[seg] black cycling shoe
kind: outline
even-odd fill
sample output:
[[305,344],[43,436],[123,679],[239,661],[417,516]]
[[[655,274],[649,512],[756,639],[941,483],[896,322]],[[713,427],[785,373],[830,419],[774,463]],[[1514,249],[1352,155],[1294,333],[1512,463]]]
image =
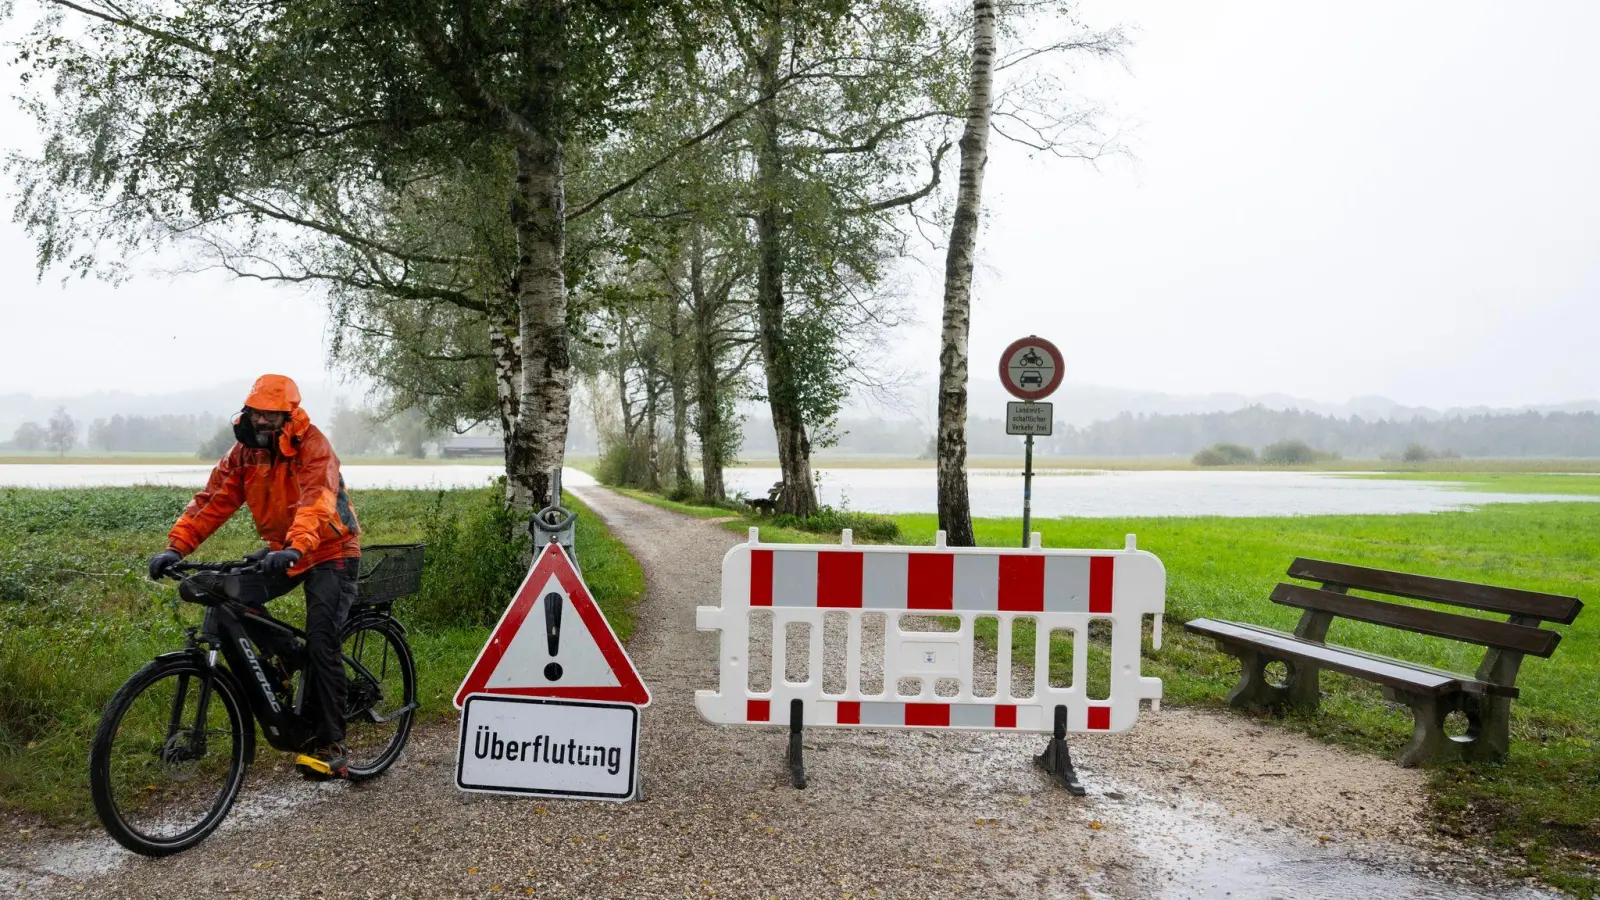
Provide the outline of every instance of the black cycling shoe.
[[348,753],[343,743],[337,743],[314,750],[309,754],[298,754],[294,765],[304,775],[315,780],[323,780],[348,777]]

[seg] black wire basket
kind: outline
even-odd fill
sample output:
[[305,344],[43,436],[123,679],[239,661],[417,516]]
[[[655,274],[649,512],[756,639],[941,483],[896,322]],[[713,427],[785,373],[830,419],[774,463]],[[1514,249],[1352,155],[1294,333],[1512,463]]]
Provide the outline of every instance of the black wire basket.
[[421,586],[425,543],[363,546],[358,578],[359,592],[357,602],[363,604],[387,604],[418,592]]

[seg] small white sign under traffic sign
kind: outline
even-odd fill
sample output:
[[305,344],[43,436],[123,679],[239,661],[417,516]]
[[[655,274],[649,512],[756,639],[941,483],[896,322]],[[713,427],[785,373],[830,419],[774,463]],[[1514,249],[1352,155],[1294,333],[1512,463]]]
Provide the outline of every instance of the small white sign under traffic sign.
[[1007,402],[1007,435],[1050,436],[1053,432],[1053,404],[1046,402]]
[[[1000,378],[1007,391],[1025,403],[1008,403],[1007,434],[1024,435],[1023,548],[1029,546],[1031,523],[1031,495],[1033,440],[1036,435],[1051,435],[1051,405],[1037,402],[1051,395],[1061,383],[1065,374],[1065,358],[1053,343],[1036,335],[1030,335],[1012,342],[1002,353],[999,365]],[[1038,421],[1042,412],[1043,422]]]
[[631,704],[474,694],[465,699],[461,724],[456,784],[463,791],[525,795],[582,800],[623,801],[636,797],[638,783],[639,708]]

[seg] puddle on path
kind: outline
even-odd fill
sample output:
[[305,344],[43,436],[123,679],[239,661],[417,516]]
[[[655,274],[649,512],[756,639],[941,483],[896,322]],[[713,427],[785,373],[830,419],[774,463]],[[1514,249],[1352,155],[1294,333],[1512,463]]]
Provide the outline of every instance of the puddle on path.
[[1398,897],[1440,900],[1557,900],[1561,895],[1521,885],[1485,886],[1484,876],[1467,861],[1436,857],[1405,846],[1375,842],[1319,839],[1316,835],[1270,825],[1194,801],[1171,801],[1122,786],[1114,789],[1127,799],[1106,801],[1108,821],[1128,834],[1128,844],[1143,854],[1149,896],[1177,900],[1192,898],[1228,898],[1232,900],[1340,900],[1351,897]]
[[[0,847],[0,896],[29,896],[55,885],[80,881],[107,873],[139,858],[98,830],[92,836]],[[249,827],[281,818],[317,799],[321,795],[349,787],[338,783],[314,783],[268,774],[252,788],[248,783],[219,828],[206,841],[212,841],[238,828]]]

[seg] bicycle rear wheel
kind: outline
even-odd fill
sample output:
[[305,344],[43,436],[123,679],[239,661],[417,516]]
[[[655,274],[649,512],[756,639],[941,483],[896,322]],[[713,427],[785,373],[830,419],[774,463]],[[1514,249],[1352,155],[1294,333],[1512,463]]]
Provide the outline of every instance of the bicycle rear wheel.
[[413,722],[417,693],[414,659],[400,627],[392,619],[371,617],[351,622],[342,641],[347,680],[346,743],[350,780],[366,780],[382,774],[400,755],[408,738]]
[[[89,756],[91,793],[98,816],[109,834],[127,849],[146,856],[165,856],[190,848],[211,833],[223,820],[238,794],[254,746],[254,724],[230,679],[218,675],[193,657],[154,660],[130,677],[108,703],[96,731]],[[210,686],[204,717],[200,716],[199,701],[206,681]]]

